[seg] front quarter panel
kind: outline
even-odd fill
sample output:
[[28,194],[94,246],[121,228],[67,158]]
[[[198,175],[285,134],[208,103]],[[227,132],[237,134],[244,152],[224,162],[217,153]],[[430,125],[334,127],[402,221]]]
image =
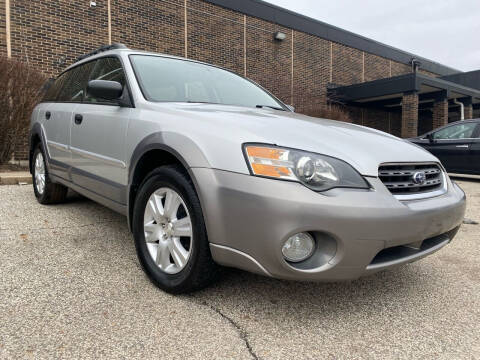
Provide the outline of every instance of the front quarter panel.
[[[178,133],[157,131],[145,136],[135,147],[131,153],[129,167],[129,183],[131,183],[134,171],[137,164],[143,155],[152,150],[164,150],[173,154],[186,168],[197,167],[210,167],[210,164],[199,147],[191,139],[184,135]],[[130,149],[133,149],[133,143],[130,144]],[[131,142],[130,136],[126,138]]]
[[[128,216],[129,228],[131,225],[131,214],[133,203],[131,204],[130,191],[137,165],[143,155],[152,150],[164,150],[175,156],[189,172],[195,185],[197,181],[190,170],[192,167],[205,168],[211,167],[203,152],[195,142],[186,135],[168,129],[168,125],[159,121],[151,121],[141,120],[137,117],[134,117],[127,132],[126,140],[126,144],[128,175],[127,206],[129,209]],[[160,118],[162,114],[157,114]]]

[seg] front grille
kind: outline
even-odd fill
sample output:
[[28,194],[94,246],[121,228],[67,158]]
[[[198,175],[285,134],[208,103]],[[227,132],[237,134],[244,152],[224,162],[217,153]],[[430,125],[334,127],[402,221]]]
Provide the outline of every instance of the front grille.
[[[393,195],[413,195],[431,192],[442,189],[444,178],[441,168],[435,163],[429,164],[387,164],[379,166],[379,177],[383,183]],[[425,176],[422,180],[422,172]]]

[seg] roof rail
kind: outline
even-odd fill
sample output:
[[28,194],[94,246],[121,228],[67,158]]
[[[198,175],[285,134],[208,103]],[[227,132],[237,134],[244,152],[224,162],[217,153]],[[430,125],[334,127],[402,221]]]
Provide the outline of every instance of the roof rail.
[[108,45],[104,45],[97,49],[89,53],[79,56],[76,61],[79,61],[94,55],[107,51],[117,49],[128,49],[124,44],[118,43],[113,43],[115,44]]

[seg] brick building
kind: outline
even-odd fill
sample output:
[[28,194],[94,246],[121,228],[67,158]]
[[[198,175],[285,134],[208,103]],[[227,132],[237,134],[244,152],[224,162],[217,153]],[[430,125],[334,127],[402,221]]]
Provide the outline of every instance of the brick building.
[[[165,53],[200,60],[227,68],[252,79],[271,91],[286,103],[294,105],[298,112],[314,115],[320,109],[332,103],[343,106],[350,112],[353,123],[372,127],[403,137],[414,136],[459,118],[459,101],[464,104],[466,117],[476,116],[480,105],[480,89],[474,79],[478,74],[470,75],[440,64],[258,0],[98,0],[94,2],[87,0],[0,0],[0,54],[27,62],[50,76],[55,76],[79,56],[103,44],[121,42],[132,48]],[[24,139],[20,139],[15,158],[25,158]]]

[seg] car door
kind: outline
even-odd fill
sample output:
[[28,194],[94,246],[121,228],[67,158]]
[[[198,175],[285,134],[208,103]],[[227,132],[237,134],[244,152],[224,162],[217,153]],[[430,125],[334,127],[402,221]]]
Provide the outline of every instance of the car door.
[[63,102],[63,98],[62,91],[68,87],[68,82],[72,79],[73,71],[67,71],[60,75],[54,82],[48,90],[39,109],[37,116],[38,121],[42,124],[44,138],[49,162],[50,170],[52,174],[68,180],[68,166],[70,159],[69,143],[70,141],[70,127],[72,115],[75,108],[76,104],[72,102]]
[[[85,93],[84,100],[75,110],[72,123],[70,148],[72,153],[72,179],[74,183],[109,199],[122,204],[126,203],[125,193],[124,189],[127,183],[127,174],[124,145],[131,109],[127,107],[122,107],[116,102],[95,98]],[[125,75],[120,59],[116,57],[103,57],[92,62],[92,68],[87,82],[91,80],[107,80],[120,82],[124,87],[124,91],[127,91]]]
[[432,133],[432,140],[429,144],[425,144],[425,148],[438,157],[448,172],[457,172],[461,173],[466,171],[469,166],[469,161],[470,147],[472,143],[474,132],[476,128],[476,122],[460,122],[443,128]]
[[473,174],[480,175],[480,123],[478,123],[470,146],[469,158],[468,163],[467,173]]

